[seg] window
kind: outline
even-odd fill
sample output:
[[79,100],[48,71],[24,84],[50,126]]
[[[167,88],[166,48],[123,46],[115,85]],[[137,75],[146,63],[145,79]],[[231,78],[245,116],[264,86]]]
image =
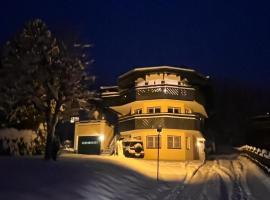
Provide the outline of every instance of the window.
[[147,109],[147,113],[160,113],[161,112],[161,108],[159,107],[150,107],[148,108]]
[[134,112],[134,114],[142,114],[142,108],[138,108],[140,109],[135,109]]
[[155,109],[155,113],[160,113],[161,111],[160,107],[156,107]]
[[191,137],[186,137],[186,149],[189,150],[191,149]]
[[181,110],[180,107],[168,107],[168,113],[180,113]]
[[149,113],[154,113],[154,108],[148,108],[147,111]]
[[192,110],[188,108],[185,108],[185,114],[191,114],[192,112]]
[[[152,136],[147,136],[146,138],[147,148],[150,149],[157,149],[158,147],[158,136],[156,135]],[[161,137],[159,137],[159,149],[161,149]]]
[[181,137],[179,136],[167,136],[167,148],[170,149],[180,149],[181,147]]

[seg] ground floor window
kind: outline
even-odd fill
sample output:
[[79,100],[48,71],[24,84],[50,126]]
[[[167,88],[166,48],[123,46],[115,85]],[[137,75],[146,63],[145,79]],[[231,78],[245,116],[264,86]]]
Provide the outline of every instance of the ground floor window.
[[[154,136],[147,136],[146,139],[146,145],[148,149],[157,149],[158,147],[158,136],[156,135],[152,135]],[[159,148],[161,148],[161,137],[159,137]]]
[[167,148],[170,149],[180,149],[181,147],[181,137],[179,136],[167,136]]
[[186,148],[187,150],[191,149],[191,137],[186,137]]

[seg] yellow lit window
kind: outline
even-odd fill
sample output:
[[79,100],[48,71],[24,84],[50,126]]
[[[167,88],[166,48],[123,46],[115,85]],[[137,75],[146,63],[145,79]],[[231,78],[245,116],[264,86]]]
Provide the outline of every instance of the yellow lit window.
[[191,137],[186,137],[186,149],[189,150],[191,149]]
[[189,108],[185,108],[185,114],[191,114],[192,112],[193,111]]
[[170,149],[180,149],[181,147],[181,137],[179,136],[167,136],[167,148]]
[[[154,135],[152,136],[147,136],[146,139],[146,145],[148,149],[157,149],[158,147],[158,136]],[[159,137],[159,148],[161,148],[161,137]]]

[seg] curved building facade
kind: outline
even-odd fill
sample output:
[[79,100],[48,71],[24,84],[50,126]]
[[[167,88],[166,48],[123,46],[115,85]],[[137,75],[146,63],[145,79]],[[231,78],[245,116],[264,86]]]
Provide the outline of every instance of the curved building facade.
[[[204,159],[204,138],[202,132],[204,121],[207,116],[204,106],[205,102],[204,96],[201,89],[208,82],[206,77],[191,69],[167,66],[161,66],[157,67],[152,67],[136,68],[118,77],[118,86],[101,87],[101,94],[105,105],[117,112],[119,118],[118,123],[119,133],[124,145],[124,149],[132,149],[139,154],[139,150],[134,149],[132,146],[125,146],[126,143],[130,144],[134,141],[141,144],[143,155],[140,156],[146,159],[156,159],[158,146],[159,148],[159,156],[161,160],[185,160]],[[159,135],[157,131],[157,127],[162,128]]]

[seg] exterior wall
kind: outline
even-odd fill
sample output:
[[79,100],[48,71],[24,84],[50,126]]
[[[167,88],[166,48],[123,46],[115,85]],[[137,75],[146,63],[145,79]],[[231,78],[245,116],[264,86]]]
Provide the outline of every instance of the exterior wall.
[[[195,157],[196,142],[196,138],[202,137],[202,134],[198,131],[179,130],[177,129],[163,129],[160,136],[161,140],[160,157],[161,160],[190,160],[199,159]],[[146,140],[146,136],[157,135],[157,133],[156,129],[146,129],[142,130],[135,130],[126,132],[122,132],[121,135],[126,138],[137,138],[135,139],[141,138],[142,142],[143,142],[144,152],[144,159],[157,159],[157,149],[148,149],[147,146]],[[167,136],[180,136],[181,138],[181,148],[179,149],[168,149],[167,146]],[[190,149],[187,149],[187,143],[185,138],[190,137],[191,140]]]
[[[184,113],[185,108],[190,108],[188,109],[194,110],[194,108],[190,107],[191,106],[185,104],[184,102],[180,100],[162,99],[158,99],[156,100],[151,100],[137,101],[130,104],[131,112],[132,113],[134,113],[134,110],[141,108],[142,108],[142,113],[147,113],[147,108],[150,107],[161,107],[161,112],[163,112],[167,113],[168,111],[168,107],[177,107],[181,108],[181,113]],[[203,112],[202,114],[204,114]]]
[[113,130],[114,130],[113,126],[109,126],[107,122],[104,120],[92,120],[94,121],[86,122],[76,122],[75,125],[74,145],[74,150],[77,151],[78,149],[78,137],[81,136],[99,136],[103,135],[105,140],[101,141],[101,150],[103,150],[108,147],[109,144],[113,136]]

